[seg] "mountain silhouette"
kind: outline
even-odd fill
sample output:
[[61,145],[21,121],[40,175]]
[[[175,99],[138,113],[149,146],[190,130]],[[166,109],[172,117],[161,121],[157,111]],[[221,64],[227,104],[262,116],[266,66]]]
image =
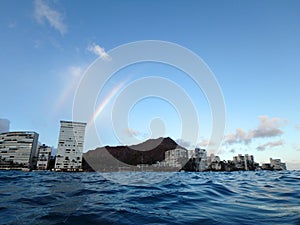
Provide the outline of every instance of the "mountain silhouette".
[[87,171],[114,171],[121,167],[135,166],[139,164],[151,165],[164,160],[166,151],[180,148],[181,149],[185,149],[179,145],[173,140],[170,137],[162,138],[150,139],[142,143],[136,145],[126,146],[113,146],[115,147],[107,146],[94,149],[96,150],[91,150],[83,154],[83,169]]

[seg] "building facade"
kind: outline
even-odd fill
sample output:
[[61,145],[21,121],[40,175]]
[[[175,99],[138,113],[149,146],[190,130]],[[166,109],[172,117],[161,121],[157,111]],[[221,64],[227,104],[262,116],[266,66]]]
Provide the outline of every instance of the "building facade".
[[86,123],[67,121],[61,121],[60,131],[58,145],[56,158],[55,163],[55,170],[66,170],[70,171],[77,170],[81,169],[82,164],[82,160],[84,140]]
[[195,165],[196,168],[194,169],[197,171],[203,171],[207,169],[208,168],[207,153],[205,149],[197,148],[196,147],[194,151]]
[[270,165],[272,169],[277,170],[286,170],[287,168],[286,169],[286,164],[281,162],[281,159],[274,159],[270,158]]
[[40,170],[45,170],[49,169],[49,163],[50,161],[52,148],[44,144],[38,147],[38,154],[37,169]]
[[185,165],[188,160],[188,151],[184,149],[173,149],[175,150],[170,150],[165,152],[165,161],[167,166],[172,167],[181,168]]
[[253,170],[257,169],[259,165],[254,160],[254,156],[252,155],[247,154],[243,155],[242,154],[238,154],[238,156],[234,156],[233,159],[232,163],[234,164],[235,168],[235,169],[240,170]]
[[207,156],[207,161],[208,167],[209,169],[214,171],[221,170],[221,163],[220,163],[221,161],[219,156],[215,156],[212,152],[208,158]]
[[5,165],[7,163],[12,167],[21,167],[33,169],[35,168],[37,159],[37,152],[38,136],[39,136],[36,132],[24,131],[20,131],[16,132],[6,132],[0,134],[0,155],[1,163]]

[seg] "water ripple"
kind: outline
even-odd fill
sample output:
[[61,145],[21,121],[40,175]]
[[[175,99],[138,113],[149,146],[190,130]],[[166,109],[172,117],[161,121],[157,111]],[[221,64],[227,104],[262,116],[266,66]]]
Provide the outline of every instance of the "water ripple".
[[64,173],[36,172],[0,171],[0,224],[252,224],[300,224],[300,171],[290,171],[274,172],[270,171],[219,173],[176,173],[159,183],[139,186],[129,186],[113,183],[106,177],[113,176],[120,176],[120,179],[133,179],[144,176],[150,179],[163,176],[165,174],[153,173],[123,173],[106,174],[105,178],[99,173]]

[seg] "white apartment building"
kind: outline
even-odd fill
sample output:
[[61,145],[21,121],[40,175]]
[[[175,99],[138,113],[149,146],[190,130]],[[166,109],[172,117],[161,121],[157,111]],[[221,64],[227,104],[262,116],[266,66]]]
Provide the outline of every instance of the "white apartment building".
[[60,121],[61,124],[60,128],[60,132],[59,136],[57,153],[55,163],[55,170],[67,170],[69,171],[81,169],[82,164],[82,160],[84,140],[86,123],[79,122],[65,121]]
[[195,148],[195,157],[196,171],[203,171],[207,169],[208,167],[207,153],[205,149],[197,148]]
[[37,151],[38,137],[39,136],[36,132],[24,131],[18,131],[16,132],[6,132],[0,134],[0,159],[2,163],[6,163],[6,162],[10,163],[24,167],[32,169],[36,166]]
[[38,147],[38,154],[37,169],[40,170],[47,170],[49,167],[49,163],[50,161],[52,148],[44,144]]
[[188,151],[184,149],[173,149],[175,150],[170,150],[165,152],[165,161],[167,165],[167,166],[172,167],[182,168],[186,163],[188,160]]
[[286,164],[281,162],[281,159],[274,159],[270,158],[270,163],[271,167],[275,170],[286,170],[287,168],[286,169]]
[[254,159],[253,155],[250,155],[246,154],[243,156],[242,154],[238,154],[238,156],[234,156],[233,159],[233,163],[235,164],[236,168],[241,169],[249,170],[249,166],[253,165],[255,162],[254,163]]

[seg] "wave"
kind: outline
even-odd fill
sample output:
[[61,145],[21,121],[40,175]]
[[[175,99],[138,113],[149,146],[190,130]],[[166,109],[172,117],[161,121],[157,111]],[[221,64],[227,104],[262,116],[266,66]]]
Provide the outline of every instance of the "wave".
[[[7,224],[252,224],[300,224],[300,171],[282,171],[226,172],[214,173],[210,172],[198,173],[149,173],[145,172],[133,173],[128,172],[107,174],[95,173],[66,173],[40,172],[0,171],[0,224]],[[127,181],[126,186],[123,181]]]

